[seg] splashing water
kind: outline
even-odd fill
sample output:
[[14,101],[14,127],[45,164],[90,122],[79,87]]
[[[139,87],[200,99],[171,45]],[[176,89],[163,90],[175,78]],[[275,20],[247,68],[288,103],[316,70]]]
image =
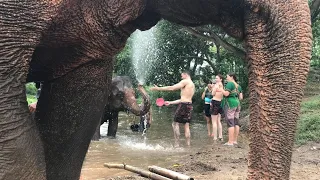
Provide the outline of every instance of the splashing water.
[[133,34],[132,58],[132,62],[134,69],[137,81],[141,84],[145,84],[146,79],[150,70],[151,66],[153,62],[156,58],[157,57],[156,36],[155,37],[156,28],[154,27],[146,31],[144,31],[136,30]]
[[140,142],[136,139],[131,139],[127,137],[126,138],[126,139],[121,140],[120,145],[127,149],[130,148],[131,150],[142,151],[140,150],[148,151],[165,152],[183,152],[186,150],[183,148],[176,148],[170,145],[166,145],[155,143],[147,143],[146,141],[142,142]]

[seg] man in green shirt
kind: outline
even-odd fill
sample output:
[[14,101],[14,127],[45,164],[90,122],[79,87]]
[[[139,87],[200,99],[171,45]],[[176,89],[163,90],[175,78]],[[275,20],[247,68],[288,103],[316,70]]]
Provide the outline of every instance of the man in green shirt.
[[240,99],[241,101],[243,97],[242,90],[241,86],[236,83],[236,78],[235,74],[228,74],[226,80],[227,78],[228,83],[226,85],[224,90],[222,91],[224,96],[224,101],[223,105],[225,109],[225,116],[227,121],[228,129],[228,138],[229,136],[228,142],[224,144],[226,145],[233,146],[233,145],[237,145],[237,140],[239,133],[240,128],[239,125],[240,104]]

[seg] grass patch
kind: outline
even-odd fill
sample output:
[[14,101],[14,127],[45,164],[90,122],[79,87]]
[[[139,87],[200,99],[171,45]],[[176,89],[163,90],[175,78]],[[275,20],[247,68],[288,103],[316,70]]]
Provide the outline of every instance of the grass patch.
[[301,103],[301,110],[300,117],[298,121],[296,139],[296,143],[299,145],[304,144],[309,141],[320,141],[320,97],[319,95],[308,99],[307,101]]

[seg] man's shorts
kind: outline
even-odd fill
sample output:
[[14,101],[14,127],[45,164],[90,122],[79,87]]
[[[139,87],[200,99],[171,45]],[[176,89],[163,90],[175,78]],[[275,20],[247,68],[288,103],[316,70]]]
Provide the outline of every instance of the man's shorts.
[[178,106],[175,113],[174,122],[183,123],[190,123],[191,121],[192,116],[192,112],[193,108],[192,103],[188,102],[181,102]]
[[239,122],[240,108],[241,110],[240,105],[238,107],[230,109],[227,106],[225,109],[225,116],[227,123],[228,127],[232,127],[239,126]]
[[204,104],[204,113],[206,117],[211,117],[210,108],[210,104]]
[[213,115],[223,114],[223,110],[221,106],[221,101],[212,100],[211,103],[210,113]]

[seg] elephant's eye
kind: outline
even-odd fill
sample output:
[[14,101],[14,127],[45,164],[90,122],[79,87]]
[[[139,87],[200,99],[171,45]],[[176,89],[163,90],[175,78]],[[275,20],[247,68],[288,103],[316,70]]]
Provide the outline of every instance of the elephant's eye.
[[124,93],[123,92],[119,92],[117,95],[118,97],[123,98],[124,97]]

